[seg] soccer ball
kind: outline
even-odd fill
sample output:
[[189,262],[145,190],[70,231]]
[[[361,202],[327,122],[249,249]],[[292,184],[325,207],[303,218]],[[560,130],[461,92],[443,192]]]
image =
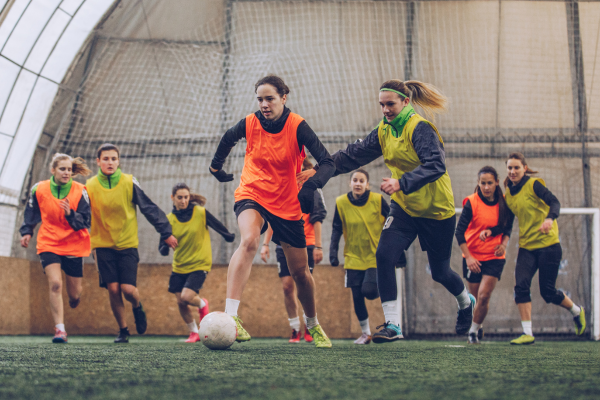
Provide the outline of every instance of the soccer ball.
[[205,316],[200,323],[199,334],[201,341],[206,347],[212,350],[224,350],[230,347],[235,342],[237,334],[237,330],[236,323],[231,316],[223,312],[212,312]]

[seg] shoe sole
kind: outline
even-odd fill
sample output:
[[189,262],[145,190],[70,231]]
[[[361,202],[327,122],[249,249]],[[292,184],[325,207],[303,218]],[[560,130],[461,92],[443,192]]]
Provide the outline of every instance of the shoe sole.
[[531,342],[523,343],[514,343],[512,342],[509,344],[514,345],[531,345],[535,344],[535,341]]
[[398,335],[391,338],[383,337],[373,337],[372,340],[373,343],[377,343],[378,344],[391,342],[399,340],[404,339],[403,335]]
[[242,342],[246,342],[251,340],[251,338],[244,339],[240,339],[236,338],[236,342],[240,343]]
[[52,343],[67,343],[67,341],[62,339],[54,339],[53,338]]

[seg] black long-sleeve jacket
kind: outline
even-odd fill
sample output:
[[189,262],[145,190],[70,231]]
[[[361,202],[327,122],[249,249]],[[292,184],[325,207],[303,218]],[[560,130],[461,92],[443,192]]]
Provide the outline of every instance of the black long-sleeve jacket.
[[[464,206],[455,231],[455,236],[459,245],[466,243],[465,233],[473,217],[472,207],[469,199],[467,199]],[[502,227],[498,225],[490,228],[493,237],[497,236],[501,234],[510,237],[512,231],[514,220],[514,213],[512,218],[508,218],[506,225]],[[493,206],[497,205],[499,200],[496,195],[492,202],[488,201],[478,190],[477,194],[484,203],[489,206]],[[511,213],[507,206],[506,208],[507,213]]]
[[[400,190],[407,195],[418,190],[427,184],[436,181],[446,172],[444,147],[434,129],[426,122],[420,122],[416,127],[412,136],[413,146],[422,165],[409,172],[405,173],[400,180]],[[336,169],[334,176],[350,172],[375,160],[383,155],[378,135],[378,128],[376,128],[364,139],[348,145],[346,149],[338,151],[332,155]]]
[[149,198],[141,188],[137,180],[133,177],[133,191],[132,202],[138,206],[139,210],[160,235],[161,240],[164,240],[168,238],[172,235],[172,227],[164,212]]
[[[71,210],[71,214],[65,217],[70,226],[74,231],[78,231],[82,229],[89,229],[91,222],[91,211],[88,194],[84,187],[82,197],[78,204],[77,210]],[[20,232],[21,236],[29,235],[33,235],[35,227],[42,221],[39,206],[36,195],[37,184],[33,186],[24,214],[24,220],[20,228]],[[62,197],[59,191],[59,199],[64,199],[68,194],[66,191]]]
[[[207,210],[205,210],[206,220],[206,226],[211,228],[220,235],[228,242],[233,242],[235,238],[235,234],[229,232],[227,228],[215,217]],[[178,210],[174,207],[172,211],[178,221],[184,223],[190,221],[193,215],[195,204],[191,202],[185,210]],[[164,240],[159,240],[159,251],[161,255],[166,256],[169,254],[169,247]]]
[[[549,211],[546,218],[549,218],[554,220],[559,217],[561,204],[555,195],[539,181],[535,181],[533,187],[534,193],[550,207]],[[524,176],[516,186],[511,182],[508,183],[508,189],[513,196],[519,193],[523,186],[531,178],[528,176]],[[508,219],[511,226],[515,217],[512,211],[508,209]]]
[[[319,164],[320,168],[316,174],[308,180],[305,184],[315,184],[317,188],[322,188],[333,175],[335,168],[333,160],[330,154],[320,141],[315,133],[310,127],[306,121],[302,121],[297,128],[297,141],[300,151],[305,146]],[[211,167],[216,170],[220,170],[231,150],[235,146],[239,140],[246,137],[246,118],[244,118],[226,132],[221,140],[211,163]],[[264,118],[260,110],[254,113],[259,120],[262,127],[266,132],[274,134],[281,132],[284,127],[290,112],[286,106],[282,115],[277,121],[270,121]]]

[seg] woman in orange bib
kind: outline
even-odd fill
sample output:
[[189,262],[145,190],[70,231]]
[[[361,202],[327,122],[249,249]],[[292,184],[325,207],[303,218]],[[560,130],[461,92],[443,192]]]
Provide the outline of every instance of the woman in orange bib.
[[474,312],[473,320],[468,337],[468,344],[478,344],[483,335],[482,325],[489,308],[489,303],[492,292],[500,279],[505,263],[505,253],[512,229],[512,220],[508,220],[508,209],[499,182],[497,170],[490,166],[485,166],[478,171],[478,184],[473,194],[463,200],[463,211],[457,225],[455,235],[463,254],[463,275],[468,283],[469,292],[474,294],[477,300]]
[[[269,75],[259,80],[254,86],[260,110],[249,115],[225,133],[221,140],[211,164],[210,171],[221,182],[233,181],[233,176],[222,169],[226,158],[239,139],[245,138],[247,142],[244,164],[240,184],[235,193],[235,211],[241,235],[241,242],[231,259],[228,271],[227,298],[225,311],[236,320],[238,331],[237,341],[250,341],[250,335],[242,326],[237,313],[243,289],[248,280],[253,259],[258,249],[261,234],[270,226],[273,230],[273,242],[281,245],[285,254],[290,272],[297,286],[299,298],[307,317],[307,326],[317,347],[331,347],[331,343],[318,323],[316,312],[314,281],[309,271],[302,213],[312,213],[314,202],[314,191],[324,186],[335,171],[333,159],[303,118],[289,110],[285,105],[289,89],[280,77]],[[322,168],[298,190],[296,179],[302,165],[301,160],[305,146]]]
[[50,166],[52,177],[48,180],[42,181],[33,186],[24,214],[24,221],[20,229],[22,247],[27,248],[36,225],[41,222],[37,237],[37,251],[49,284],[50,306],[55,326],[54,343],[67,343],[67,337],[64,321],[64,314],[62,294],[62,278],[61,269],[65,271],[66,288],[71,308],[78,307],[82,290],[82,272],[83,258],[90,255],[90,236],[87,230],[90,226],[91,213],[88,195],[83,184],[73,181],[72,177],[78,175],[88,176],[91,172],[82,158],[73,158],[68,155],[58,153],[53,156]]

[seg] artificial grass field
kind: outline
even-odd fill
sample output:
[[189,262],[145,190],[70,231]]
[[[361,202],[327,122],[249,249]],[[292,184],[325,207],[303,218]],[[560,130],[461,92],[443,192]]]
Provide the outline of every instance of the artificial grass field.
[[357,346],[350,341],[334,340],[332,349],[323,350],[306,343],[292,345],[281,339],[255,339],[245,344],[236,344],[228,351],[210,351],[200,344],[185,344],[180,337],[132,337],[129,344],[112,344],[113,337],[70,337],[67,345],[51,344],[51,337],[0,337],[0,399],[165,399],[337,399],[484,399],[600,399],[600,342],[538,342],[532,346],[511,346],[504,342],[485,342],[478,346],[468,346],[462,341],[403,341],[382,345]]

